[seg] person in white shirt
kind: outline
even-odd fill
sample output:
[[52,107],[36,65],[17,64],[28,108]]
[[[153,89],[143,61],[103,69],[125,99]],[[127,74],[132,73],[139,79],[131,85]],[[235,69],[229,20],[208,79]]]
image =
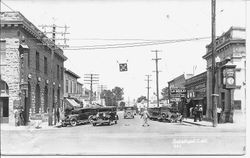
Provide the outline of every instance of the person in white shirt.
[[222,108],[221,107],[217,107],[217,115],[218,123],[220,123],[220,118],[222,110]]

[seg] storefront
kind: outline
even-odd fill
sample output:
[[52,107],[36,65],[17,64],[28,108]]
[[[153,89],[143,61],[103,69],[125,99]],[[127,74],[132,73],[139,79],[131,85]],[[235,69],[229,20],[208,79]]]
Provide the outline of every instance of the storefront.
[[203,115],[206,115],[207,106],[206,99],[206,88],[207,72],[203,72],[203,73],[197,75],[193,77],[186,80],[186,84],[185,85],[187,93],[187,116],[190,117],[192,116],[192,109],[197,105],[202,105],[203,111]]

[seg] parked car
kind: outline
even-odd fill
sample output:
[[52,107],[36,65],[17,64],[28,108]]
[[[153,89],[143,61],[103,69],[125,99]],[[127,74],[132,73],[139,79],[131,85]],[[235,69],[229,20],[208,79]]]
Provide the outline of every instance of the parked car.
[[154,107],[152,108],[148,108],[149,119],[154,120],[158,120],[158,119],[160,115],[160,108],[158,107]]
[[178,112],[179,111],[175,109],[170,107],[164,106],[162,107],[160,107],[148,108],[149,118],[153,120],[164,121],[173,123],[171,122],[182,122],[182,115]]
[[108,106],[110,107],[106,107],[98,108],[98,110],[97,114],[89,116],[89,121],[93,126],[105,124],[111,125],[113,123],[117,124],[117,120],[119,119],[117,114],[117,110],[116,107],[112,106]]
[[160,114],[158,118],[159,121],[163,121],[172,122],[170,123],[175,122],[182,122],[182,118],[183,120],[181,113],[179,113],[179,111],[177,109],[169,107],[160,107]]
[[134,118],[134,115],[136,115],[136,111],[135,107],[124,107],[124,119],[130,118]]
[[63,127],[68,125],[75,126],[78,124],[82,124],[89,123],[89,116],[94,115],[98,112],[97,108],[79,108],[81,109],[72,110],[70,114],[65,117],[62,121],[62,125]]

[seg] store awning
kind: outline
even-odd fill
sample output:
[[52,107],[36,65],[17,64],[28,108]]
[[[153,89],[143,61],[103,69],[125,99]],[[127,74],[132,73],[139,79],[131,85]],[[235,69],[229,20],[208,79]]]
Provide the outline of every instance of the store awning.
[[82,106],[79,104],[73,99],[66,98],[66,100],[68,104],[67,105],[74,108],[79,108]]
[[205,98],[203,97],[198,97],[196,98],[192,98],[192,100],[203,100]]

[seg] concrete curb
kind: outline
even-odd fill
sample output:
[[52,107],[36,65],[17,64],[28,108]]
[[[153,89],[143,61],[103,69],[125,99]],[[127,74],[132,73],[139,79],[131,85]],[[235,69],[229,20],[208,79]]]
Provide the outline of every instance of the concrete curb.
[[182,122],[183,122],[195,125],[200,126],[210,127],[212,126],[202,124],[197,122],[192,122],[183,120]]

